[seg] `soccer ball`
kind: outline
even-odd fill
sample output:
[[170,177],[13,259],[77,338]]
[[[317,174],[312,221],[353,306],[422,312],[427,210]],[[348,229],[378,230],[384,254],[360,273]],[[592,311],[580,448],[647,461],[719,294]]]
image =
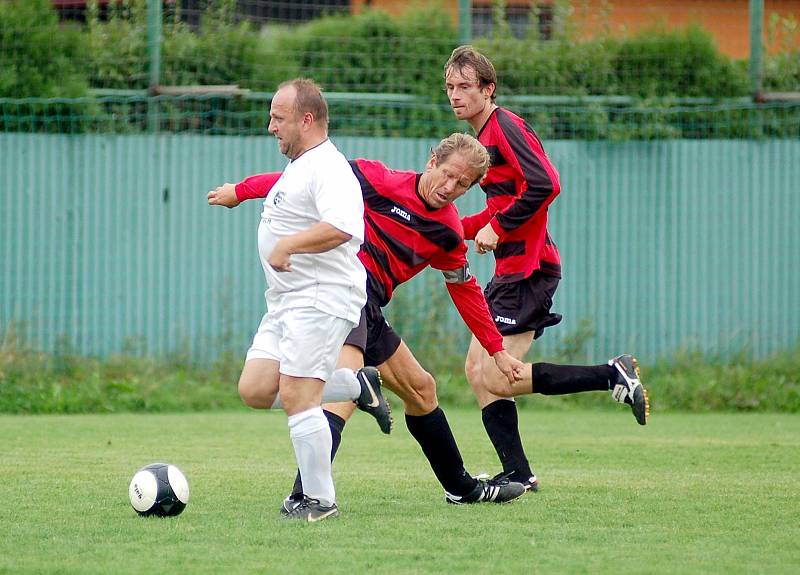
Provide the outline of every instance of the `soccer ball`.
[[144,516],[149,516],[153,515],[162,517],[179,515],[184,509],[189,500],[189,488],[187,480],[183,473],[175,466],[167,463],[153,463],[142,468],[135,473],[129,485],[129,497],[131,504],[138,514]]

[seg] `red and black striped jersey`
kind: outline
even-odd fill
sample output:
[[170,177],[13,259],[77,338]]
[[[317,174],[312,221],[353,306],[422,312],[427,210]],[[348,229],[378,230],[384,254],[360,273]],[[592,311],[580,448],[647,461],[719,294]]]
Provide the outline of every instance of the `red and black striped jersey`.
[[478,134],[478,139],[486,148],[490,156],[490,167],[480,185],[487,197],[487,209],[462,219],[466,239],[472,239],[488,222],[499,236],[497,247],[493,252],[496,260],[495,281],[501,283],[517,281],[526,278],[537,270],[561,278],[560,254],[547,229],[548,207],[560,192],[559,174],[548,158],[536,133],[523,119],[503,108],[496,108]]
[[[367,289],[369,298],[384,306],[389,302],[396,288],[430,266],[443,272],[447,288],[455,305],[466,324],[490,355],[503,349],[502,338],[493,321],[480,286],[469,271],[462,227],[457,209],[451,204],[438,209],[431,208],[418,193],[420,174],[410,171],[391,170],[378,161],[360,159],[349,162],[361,186],[365,212],[365,238],[358,255],[367,271]],[[266,196],[281,174],[252,175],[236,185],[236,194],[239,200]]]

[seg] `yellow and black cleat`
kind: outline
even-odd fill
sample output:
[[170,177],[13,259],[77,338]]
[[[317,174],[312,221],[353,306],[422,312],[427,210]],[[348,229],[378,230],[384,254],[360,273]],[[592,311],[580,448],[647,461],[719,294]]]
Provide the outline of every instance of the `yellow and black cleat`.
[[611,390],[612,396],[616,401],[630,405],[634,416],[640,425],[646,425],[650,414],[650,407],[648,394],[641,382],[639,365],[635,357],[629,354],[623,354],[610,360],[608,364],[616,369],[617,375],[617,380]]

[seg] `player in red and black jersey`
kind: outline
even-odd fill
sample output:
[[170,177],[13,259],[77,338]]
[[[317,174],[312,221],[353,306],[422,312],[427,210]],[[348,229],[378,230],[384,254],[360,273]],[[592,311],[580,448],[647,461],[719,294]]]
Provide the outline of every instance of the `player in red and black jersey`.
[[[376,161],[359,159],[351,162],[351,167],[361,185],[365,214],[365,240],[358,255],[367,271],[367,301],[362,322],[346,340],[344,354],[359,350],[366,364],[377,367],[384,383],[404,401],[407,427],[422,448],[451,503],[469,503],[481,501],[508,501],[525,493],[524,485],[505,479],[479,481],[466,472],[456,443],[437,398],[434,378],[421,367],[409,349],[384,318],[381,308],[389,302],[396,288],[429,266],[442,271],[446,286],[459,312],[475,337],[509,385],[517,379],[525,366],[504,350],[502,337],[492,320],[480,287],[469,271],[460,216],[452,203],[482,178],[489,164],[488,154],[475,138],[464,134],[454,134],[438,143],[422,174],[409,171],[395,171]],[[247,198],[266,197],[280,174],[263,174],[247,178],[235,186],[227,184],[209,194],[209,203],[233,207]],[[337,450],[344,422],[353,412],[352,402],[325,405],[334,440],[332,454]],[[297,481],[294,496],[302,497],[302,484]],[[291,496],[283,505],[288,512],[292,500]]]
[[[491,164],[481,186],[487,197],[487,206],[482,212],[462,218],[465,238],[474,240],[478,253],[493,252],[496,260],[495,273],[485,291],[487,301],[506,348],[515,357],[522,358],[544,329],[561,322],[561,315],[551,313],[552,299],[561,277],[561,263],[558,250],[548,231],[548,208],[561,190],[559,174],[549,159],[537,134],[522,118],[495,103],[497,77],[491,61],[470,46],[462,46],[454,50],[444,67],[445,85],[450,104],[457,118],[468,122],[490,154]],[[631,405],[638,422],[644,426],[649,409],[646,392],[640,382],[635,358],[625,354],[598,366],[557,366],[549,364],[533,364],[523,381],[509,384],[501,379],[474,338],[465,361],[466,374],[481,407],[484,425],[503,465],[504,473],[535,491],[538,487],[538,481],[525,455],[520,437],[514,396],[529,393],[559,394],[611,389],[616,400]]]

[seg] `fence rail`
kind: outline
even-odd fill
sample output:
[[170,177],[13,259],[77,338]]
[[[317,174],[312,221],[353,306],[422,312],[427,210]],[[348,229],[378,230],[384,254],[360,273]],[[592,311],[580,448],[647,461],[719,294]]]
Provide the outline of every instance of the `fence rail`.
[[[523,116],[543,139],[625,140],[748,138],[800,138],[800,101],[776,102],[760,104],[738,100],[708,104],[705,99],[688,100],[667,105],[644,107],[621,99],[612,105],[598,100],[576,99],[575,105],[562,105],[565,98],[539,99],[520,97],[502,97],[497,100]],[[154,132],[189,133],[216,135],[264,135],[270,93],[250,93],[247,97],[212,94],[150,97],[142,95],[74,98],[0,98],[0,133],[90,133],[123,134]],[[332,93],[329,98],[331,132],[343,136],[419,137],[438,138],[443,134],[465,130],[464,124],[456,120],[447,104],[427,101],[415,95]]]

